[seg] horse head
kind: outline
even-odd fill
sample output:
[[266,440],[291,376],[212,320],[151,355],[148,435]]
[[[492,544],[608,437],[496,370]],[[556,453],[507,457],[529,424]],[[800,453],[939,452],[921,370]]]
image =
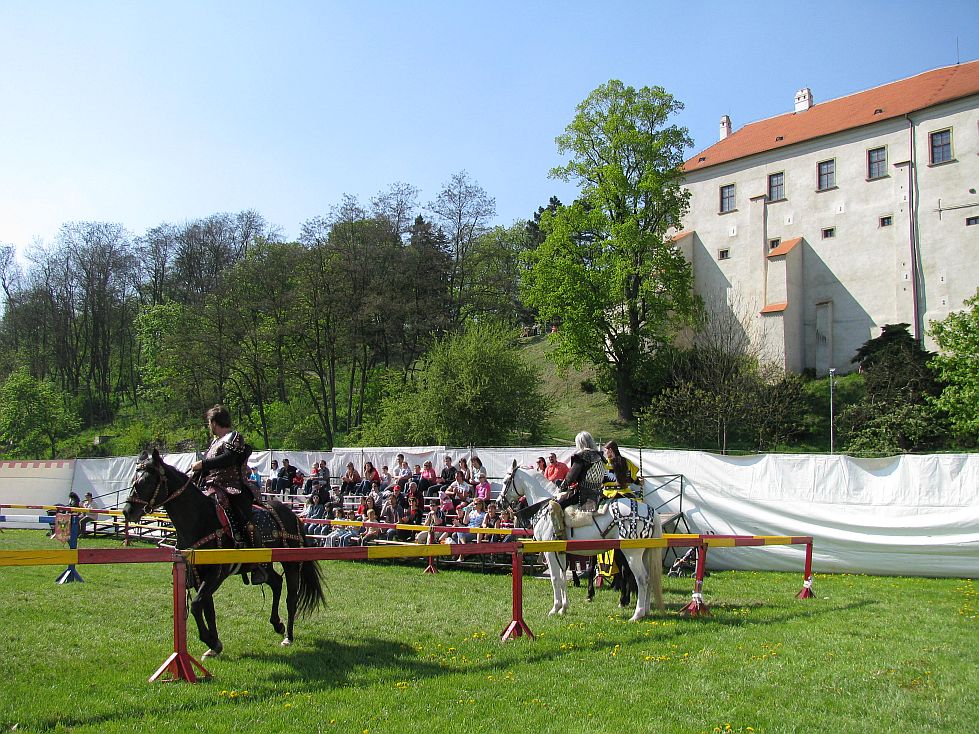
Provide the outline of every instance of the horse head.
[[169,487],[167,467],[157,449],[154,448],[152,453],[148,458],[144,455],[137,464],[130,493],[122,509],[123,514],[127,521],[136,522],[145,515],[162,506],[177,494]]

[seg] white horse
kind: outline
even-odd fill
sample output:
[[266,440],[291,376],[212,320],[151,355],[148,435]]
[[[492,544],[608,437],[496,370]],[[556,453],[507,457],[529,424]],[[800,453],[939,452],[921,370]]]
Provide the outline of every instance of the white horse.
[[[625,498],[620,498],[602,504],[592,518],[590,513],[582,513],[582,520],[568,529],[568,540],[609,540],[662,537],[662,529],[659,516],[649,505]],[[530,508],[537,507],[531,518],[535,540],[555,540],[556,536],[550,501],[559,490],[556,485],[545,480],[541,475],[519,468],[514,460],[510,473],[506,476],[500,502],[506,506],[515,505],[520,495],[526,497]],[[663,611],[662,586],[662,548],[623,548],[622,551],[635,577],[638,588],[636,609],[630,621],[639,621],[651,611],[649,592],[652,587],[657,608]],[[567,568],[566,553],[549,551],[545,555],[553,587],[554,605],[549,614],[564,615],[569,605],[565,572]],[[581,555],[596,555],[602,551],[574,551]]]

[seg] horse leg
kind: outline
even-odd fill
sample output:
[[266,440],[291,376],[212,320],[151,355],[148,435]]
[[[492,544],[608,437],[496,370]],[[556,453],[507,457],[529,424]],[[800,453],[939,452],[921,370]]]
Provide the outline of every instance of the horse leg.
[[554,602],[553,606],[548,615],[563,615],[567,609],[567,582],[565,576],[563,564],[561,564],[557,553],[545,553],[545,557],[551,578]]
[[635,611],[630,621],[638,621],[645,617],[648,611],[648,596],[649,574],[644,562],[644,549],[626,549],[623,553],[635,577],[638,589],[636,596],[637,600]]
[[662,566],[663,562],[662,558],[663,552],[663,548],[645,548],[644,557],[649,580],[646,593],[646,608],[651,609],[649,602],[649,593],[651,589],[658,610],[663,611],[665,610],[662,591]]
[[595,578],[597,566],[597,555],[592,555],[589,560],[588,569],[587,601],[592,602],[595,595]]
[[283,564],[285,575],[287,592],[286,596],[287,618],[286,634],[281,643],[282,647],[291,645],[294,638],[294,623],[297,613],[299,593],[299,588],[301,584],[301,564],[297,562]]
[[221,567],[217,566],[195,567],[198,580],[195,594],[190,605],[190,610],[197,624],[199,640],[210,648],[204,656],[213,656],[219,654],[222,650],[222,645],[217,634],[213,601],[213,595],[223,579]]
[[638,593],[635,577],[621,550],[615,550],[616,561],[619,571],[619,587],[620,597],[619,604],[620,608],[624,608],[628,607],[631,601],[631,597],[634,590]]
[[570,560],[569,556],[569,566],[571,570],[572,574],[572,583],[575,588],[580,588],[580,579],[578,573],[577,565],[577,560]]
[[282,588],[282,576],[274,570],[271,565],[266,569],[267,575],[266,583],[271,587],[272,593],[271,615],[269,620],[276,633],[281,634],[285,634],[285,628],[279,616],[279,606]]

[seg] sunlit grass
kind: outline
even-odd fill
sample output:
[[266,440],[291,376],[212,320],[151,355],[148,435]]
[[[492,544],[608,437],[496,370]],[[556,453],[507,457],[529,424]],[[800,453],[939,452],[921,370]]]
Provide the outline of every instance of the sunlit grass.
[[[705,594],[714,615],[705,619],[679,619],[675,612],[690,599],[691,579],[666,580],[667,612],[633,625],[609,591],[587,605],[582,590],[573,590],[570,616],[549,620],[550,583],[526,578],[525,618],[538,638],[501,644],[498,637],[510,618],[510,577],[450,570],[431,577],[418,566],[324,562],[329,607],[297,625],[296,645],[284,650],[267,622],[269,597],[233,578],[218,594],[218,616],[226,653],[205,663],[216,678],[206,684],[150,684],[145,681],[171,651],[172,608],[169,566],[80,566],[85,583],[56,586],[59,567],[1,568],[0,644],[5,665],[0,680],[0,730],[28,731],[127,732],[131,731],[394,732],[608,732],[975,731],[979,669],[977,593],[974,581],[817,575],[815,600],[798,601],[802,574],[719,572],[706,579]],[[35,531],[0,532],[0,549],[58,547]],[[190,651],[199,658],[204,649],[190,630]]]

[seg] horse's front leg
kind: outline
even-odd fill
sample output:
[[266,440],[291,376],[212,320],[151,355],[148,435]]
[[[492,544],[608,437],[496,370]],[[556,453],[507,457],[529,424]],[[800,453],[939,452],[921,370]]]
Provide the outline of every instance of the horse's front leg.
[[216,626],[216,618],[213,600],[213,594],[220,583],[220,578],[217,567],[211,567],[202,577],[196,593],[190,605],[190,609],[198,628],[199,638],[208,648],[203,657],[211,657],[221,654],[223,646],[218,637]]
[[269,620],[275,631],[280,635],[285,633],[286,629],[279,616],[279,606],[282,588],[282,576],[276,572],[271,565],[266,569],[267,573],[266,583],[271,587],[272,593],[272,599],[270,619]]
[[[648,614],[649,582],[649,576],[644,561],[644,549],[630,549],[622,551],[634,576],[638,590],[636,595],[637,601],[635,611],[630,621],[640,621]],[[623,582],[627,581],[623,577]]]
[[554,603],[549,615],[562,615],[567,611],[568,607],[567,580],[565,576],[566,562],[564,558],[564,554],[552,553],[546,553],[545,556],[551,577]]

